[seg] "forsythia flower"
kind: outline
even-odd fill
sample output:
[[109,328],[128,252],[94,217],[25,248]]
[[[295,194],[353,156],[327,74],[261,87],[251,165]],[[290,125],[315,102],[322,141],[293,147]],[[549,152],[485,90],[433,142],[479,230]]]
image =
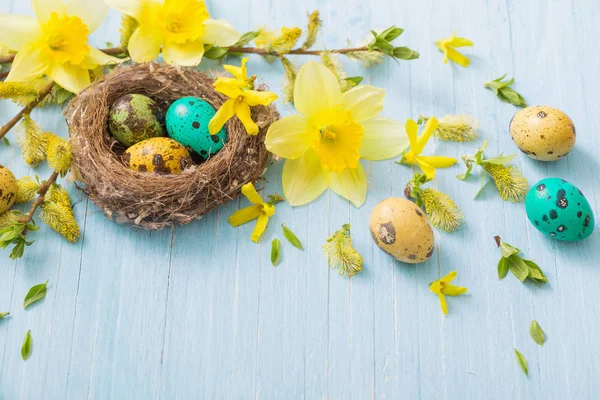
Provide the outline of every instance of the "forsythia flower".
[[449,283],[457,277],[457,272],[453,271],[444,277],[435,281],[430,284],[430,291],[438,295],[438,296],[443,313],[446,315],[448,314],[448,310],[445,295],[452,296],[457,296],[466,293],[468,289],[464,287],[456,286]]
[[395,121],[378,116],[383,107],[384,90],[370,86],[360,85],[342,94],[339,82],[333,73],[321,63],[308,62],[299,71],[294,88],[294,103],[300,114],[285,117],[270,125],[265,141],[268,151],[287,159],[283,168],[282,181],[284,193],[289,203],[294,206],[306,204],[317,198],[329,187],[336,193],[351,201],[358,207],[364,203],[367,190],[367,177],[359,159],[382,160],[396,156],[406,148],[408,141],[400,125]]
[[269,217],[273,216],[275,213],[275,208],[273,204],[264,202],[256,190],[252,183],[247,183],[241,188],[242,193],[253,205],[237,211],[229,217],[228,221],[232,226],[236,227],[257,219],[256,225],[251,236],[251,240],[257,243],[267,227]]
[[47,75],[56,83],[73,93],[78,93],[90,84],[89,70],[118,60],[88,45],[88,36],[99,27],[109,10],[102,1],[70,0],[64,4],[62,0],[31,0],[37,18],[11,14],[0,14],[0,44],[18,52],[17,53],[6,82],[29,81]]
[[473,42],[465,38],[456,37],[456,32],[454,32],[449,38],[441,39],[435,42],[439,50],[444,53],[444,63],[448,63],[449,59],[462,66],[467,67],[470,63],[469,58],[455,50],[455,48],[469,46],[473,46]]
[[209,121],[209,131],[211,135],[218,133],[226,122],[235,115],[243,124],[248,134],[253,135],[257,135],[260,129],[251,118],[250,106],[264,105],[268,105],[277,99],[277,94],[270,92],[254,91],[254,86],[255,76],[248,79],[246,65],[248,59],[243,57],[241,67],[226,65],[222,67],[234,76],[234,78],[229,78],[219,77],[214,84],[215,90],[229,97],[229,98],[219,109],[213,118]]
[[456,158],[437,156],[422,156],[420,155],[428,141],[438,126],[438,120],[434,117],[430,117],[426,124],[422,135],[418,137],[418,124],[409,118],[406,123],[406,130],[410,143],[410,149],[404,152],[399,164],[418,165],[428,178],[434,178],[436,168],[447,168],[453,165],[457,162]]
[[176,64],[184,66],[194,66],[200,63],[203,57],[206,44],[225,47],[235,44],[241,36],[226,20],[211,20],[203,0],[104,0],[109,6],[137,20],[139,26],[131,36],[128,43],[128,50],[133,60],[137,62],[147,62],[155,60],[161,52],[165,61],[170,64]]

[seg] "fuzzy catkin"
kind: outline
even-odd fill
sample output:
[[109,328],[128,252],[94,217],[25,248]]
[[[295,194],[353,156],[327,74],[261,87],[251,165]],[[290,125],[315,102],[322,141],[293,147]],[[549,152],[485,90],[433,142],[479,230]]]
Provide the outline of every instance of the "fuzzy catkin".
[[511,202],[520,202],[524,200],[528,189],[528,182],[518,167],[512,164],[500,165],[501,164],[484,163],[483,168],[492,178],[502,199]]
[[432,225],[447,232],[453,232],[459,229],[460,225],[464,222],[464,215],[462,211],[448,195],[432,188],[426,188],[421,191],[421,199],[425,208],[426,213]]

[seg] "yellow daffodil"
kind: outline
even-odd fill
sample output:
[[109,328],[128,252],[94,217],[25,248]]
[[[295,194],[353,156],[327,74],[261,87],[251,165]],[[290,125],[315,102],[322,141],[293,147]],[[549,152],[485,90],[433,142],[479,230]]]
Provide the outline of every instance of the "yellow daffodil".
[[209,131],[211,135],[218,133],[226,122],[235,115],[243,124],[248,134],[253,135],[257,135],[259,131],[258,127],[251,118],[250,106],[264,105],[268,105],[277,99],[277,94],[270,92],[255,91],[254,88],[255,75],[248,79],[246,64],[248,59],[243,57],[241,67],[230,65],[224,65],[223,68],[234,76],[234,78],[219,77],[214,84],[215,90],[229,97],[229,98],[219,109],[209,123]]
[[444,277],[435,281],[430,284],[430,291],[438,295],[438,296],[443,313],[447,315],[448,313],[448,309],[445,297],[445,295],[452,296],[457,296],[466,293],[468,289],[465,287],[456,286],[449,283],[457,277],[457,272],[453,271]]
[[456,32],[452,32],[454,33],[449,37],[435,42],[439,50],[444,53],[444,63],[448,63],[449,59],[462,66],[467,67],[470,63],[469,58],[455,50],[455,48],[469,46],[473,46],[473,42],[467,38],[456,37]]
[[167,63],[185,66],[194,66],[200,63],[204,54],[204,45],[207,44],[225,47],[230,46],[237,42],[240,36],[226,20],[211,20],[203,0],[104,0],[109,6],[137,20],[139,26],[130,38],[128,50],[133,60],[137,62],[147,62],[155,60],[162,50],[163,58]]
[[70,0],[66,2],[59,0],[31,0],[37,18],[27,16],[8,14],[0,14],[0,44],[17,52],[7,80],[15,82],[30,81],[45,75],[64,88],[74,93],[78,93],[90,84],[89,70],[117,60],[88,45],[88,36],[98,28],[108,12],[108,8],[102,1]]
[[453,165],[457,162],[457,158],[438,156],[422,156],[421,153],[428,141],[436,130],[438,125],[438,121],[434,116],[428,119],[422,135],[418,137],[418,124],[414,120],[408,119],[406,123],[406,130],[410,143],[410,149],[404,153],[400,163],[411,165],[418,165],[428,178],[434,178],[436,168],[447,168]]
[[381,160],[393,157],[401,153],[408,146],[408,140],[399,123],[377,115],[382,111],[385,90],[361,84],[342,94],[339,82],[333,73],[321,63],[308,62],[299,71],[294,87],[294,100],[296,108],[300,114],[284,117],[271,125],[267,134],[265,143],[270,152],[287,159],[283,168],[282,181],[284,193],[289,203],[294,206],[309,203],[320,195],[329,187],[336,193],[349,200],[358,207],[364,203],[367,190],[367,177],[359,159]]
[[269,217],[273,216],[275,213],[275,206],[271,203],[264,202],[256,190],[252,183],[247,183],[241,189],[242,193],[253,205],[237,211],[229,217],[228,221],[232,226],[236,227],[247,223],[253,220],[257,219],[257,222],[251,236],[251,240],[257,243],[267,227]]

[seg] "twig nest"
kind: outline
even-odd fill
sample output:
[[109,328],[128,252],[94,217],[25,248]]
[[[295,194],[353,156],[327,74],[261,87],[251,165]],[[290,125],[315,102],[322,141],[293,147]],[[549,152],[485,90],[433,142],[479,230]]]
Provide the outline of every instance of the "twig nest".
[[226,125],[228,141],[222,150],[204,162],[192,165],[178,174],[162,174],[154,172],[142,172],[131,169],[124,163],[122,155],[126,149],[109,134],[108,123],[110,108],[117,99],[127,94],[141,94],[149,97],[165,110],[176,100],[188,96],[201,97],[217,110],[227,99],[213,89],[213,78],[194,69],[167,66],[162,64],[150,63],[120,67],[82,92],[69,103],[66,113],[73,148],[74,160],[73,166],[78,180],[84,183],[83,190],[105,213],[109,219],[123,223],[130,223],[147,229],[156,230],[169,226],[189,223],[221,205],[238,197],[244,184],[256,181],[263,176],[271,157],[264,144],[264,140],[268,127],[280,116],[273,105],[252,107],[252,117],[261,129],[257,136],[249,136],[238,118],[231,118]]

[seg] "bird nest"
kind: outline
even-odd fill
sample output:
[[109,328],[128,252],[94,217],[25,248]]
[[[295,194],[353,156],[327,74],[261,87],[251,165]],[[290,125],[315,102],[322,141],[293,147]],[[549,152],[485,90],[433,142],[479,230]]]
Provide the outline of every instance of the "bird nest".
[[252,117],[261,130],[256,137],[248,135],[242,123],[235,117],[227,122],[228,141],[223,149],[203,163],[195,164],[178,174],[166,175],[132,170],[123,163],[121,156],[125,149],[109,134],[108,127],[109,108],[122,95],[138,93],[150,97],[166,110],[173,101],[186,96],[195,96],[205,100],[217,109],[228,99],[213,89],[214,79],[204,73],[193,69],[167,66],[162,64],[149,63],[132,66],[121,66],[88,88],[71,101],[66,112],[74,155],[73,170],[77,180],[84,183],[82,189],[96,205],[102,209],[110,220],[131,224],[152,230],[158,230],[168,226],[186,224],[240,195],[242,186],[249,182],[255,182],[264,175],[271,156],[263,143],[268,127],[280,116],[273,105],[252,107]]

